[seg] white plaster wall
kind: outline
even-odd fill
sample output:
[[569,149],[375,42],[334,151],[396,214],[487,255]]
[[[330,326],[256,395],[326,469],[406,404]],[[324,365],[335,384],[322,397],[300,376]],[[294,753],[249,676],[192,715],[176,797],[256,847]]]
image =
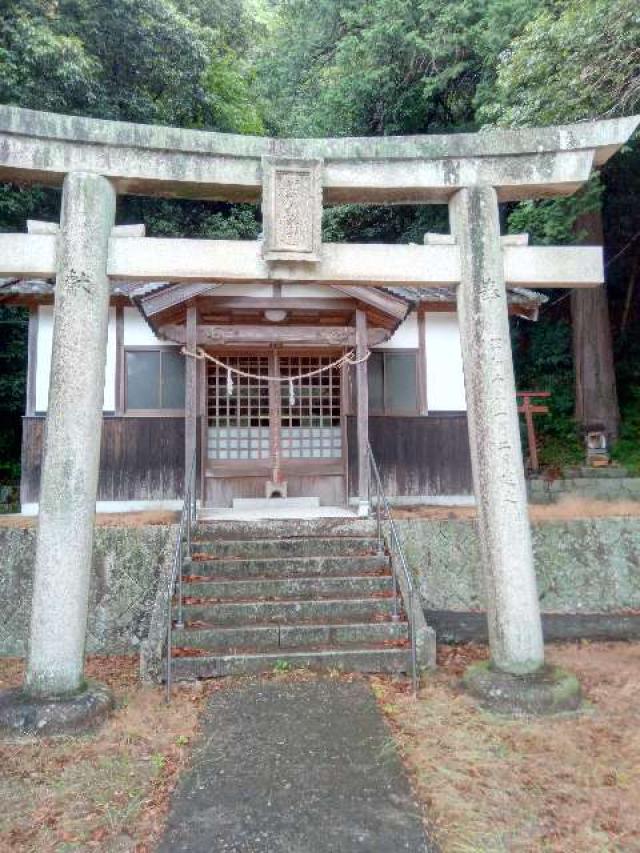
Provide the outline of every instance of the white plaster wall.
[[417,349],[419,345],[418,328],[417,315],[413,310],[399,326],[388,341],[375,347],[377,349]]
[[292,284],[282,284],[282,297],[293,298],[345,298],[345,295],[328,286],[318,285]]
[[[38,325],[35,388],[35,407],[38,412],[47,411],[48,401],[52,346],[53,322],[53,306],[38,306]],[[115,321],[115,308],[109,308],[109,316],[107,350],[105,370],[105,381],[103,411],[113,411],[115,407],[116,344]]]
[[214,296],[238,296],[264,298],[270,298],[273,294],[273,289],[272,285],[258,284],[226,284],[216,289],[212,294]]
[[426,313],[425,318],[427,370],[427,404],[429,412],[442,411],[466,411],[466,401],[458,320],[456,313]]
[[109,310],[109,315],[107,348],[105,368],[105,381],[104,392],[103,411],[114,411],[116,407],[115,397],[116,391],[116,308],[112,306]]
[[124,319],[123,340],[124,346],[153,346],[166,342],[158,339],[136,307],[124,307]]

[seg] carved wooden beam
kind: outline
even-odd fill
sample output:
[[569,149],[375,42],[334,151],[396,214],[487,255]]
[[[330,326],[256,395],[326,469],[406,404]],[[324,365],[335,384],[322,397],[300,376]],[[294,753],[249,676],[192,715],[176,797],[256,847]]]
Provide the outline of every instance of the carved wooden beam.
[[289,311],[353,311],[355,306],[351,300],[346,298],[316,297],[277,297],[227,296],[214,294],[210,297],[199,298],[198,303],[202,310],[235,310],[239,311],[254,310],[264,311],[277,309]]
[[175,285],[144,297],[140,300],[144,308],[145,314],[149,317],[153,316],[175,306],[183,304],[194,298],[211,293],[222,285],[209,282],[195,282],[193,283],[184,283]]
[[[355,328],[349,327],[248,325],[198,325],[196,332],[196,341],[198,346],[242,345],[263,346],[274,344],[285,344],[291,346],[354,346],[356,342]],[[186,344],[185,325],[164,325],[157,330],[160,336],[180,344]],[[377,346],[390,338],[390,330],[378,328],[369,328],[367,340],[368,346]]]

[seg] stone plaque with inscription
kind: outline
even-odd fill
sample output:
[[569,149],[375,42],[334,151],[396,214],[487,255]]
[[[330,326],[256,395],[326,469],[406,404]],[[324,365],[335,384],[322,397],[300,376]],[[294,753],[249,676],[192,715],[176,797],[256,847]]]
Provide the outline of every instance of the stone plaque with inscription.
[[267,261],[290,260],[316,262],[320,258],[322,203],[321,160],[299,160],[264,157],[262,162],[263,170],[263,196],[264,256]]

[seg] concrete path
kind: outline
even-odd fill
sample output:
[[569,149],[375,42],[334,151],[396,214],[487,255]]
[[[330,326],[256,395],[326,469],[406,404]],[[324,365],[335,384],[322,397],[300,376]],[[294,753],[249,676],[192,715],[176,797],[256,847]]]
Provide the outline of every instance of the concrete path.
[[175,794],[160,853],[219,853],[400,853],[428,853],[429,847],[405,772],[370,689],[365,682],[343,683],[324,680],[304,683],[265,682],[219,692],[212,697],[204,719],[202,740],[195,750],[192,767],[182,779]]

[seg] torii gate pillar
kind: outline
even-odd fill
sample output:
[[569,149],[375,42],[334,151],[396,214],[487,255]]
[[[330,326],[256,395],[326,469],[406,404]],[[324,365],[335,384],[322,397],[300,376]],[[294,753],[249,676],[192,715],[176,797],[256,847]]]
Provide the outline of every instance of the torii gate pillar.
[[537,671],[544,663],[544,652],[539,603],[537,593],[518,418],[500,232],[497,193],[491,186],[475,186],[457,191],[450,204],[451,229],[460,247],[461,280],[456,292],[463,360],[474,489],[478,510],[478,526],[488,608],[489,633],[493,666],[503,671],[516,675]]
[[59,240],[50,388],[42,475],[29,651],[25,688],[27,695],[37,699],[77,696],[78,718],[87,714],[94,719],[95,712],[109,701],[103,690],[84,691],[84,664],[87,612],[98,479],[110,288],[107,271],[109,237],[115,220],[115,191],[110,181],[96,174],[72,172],[64,180]]

